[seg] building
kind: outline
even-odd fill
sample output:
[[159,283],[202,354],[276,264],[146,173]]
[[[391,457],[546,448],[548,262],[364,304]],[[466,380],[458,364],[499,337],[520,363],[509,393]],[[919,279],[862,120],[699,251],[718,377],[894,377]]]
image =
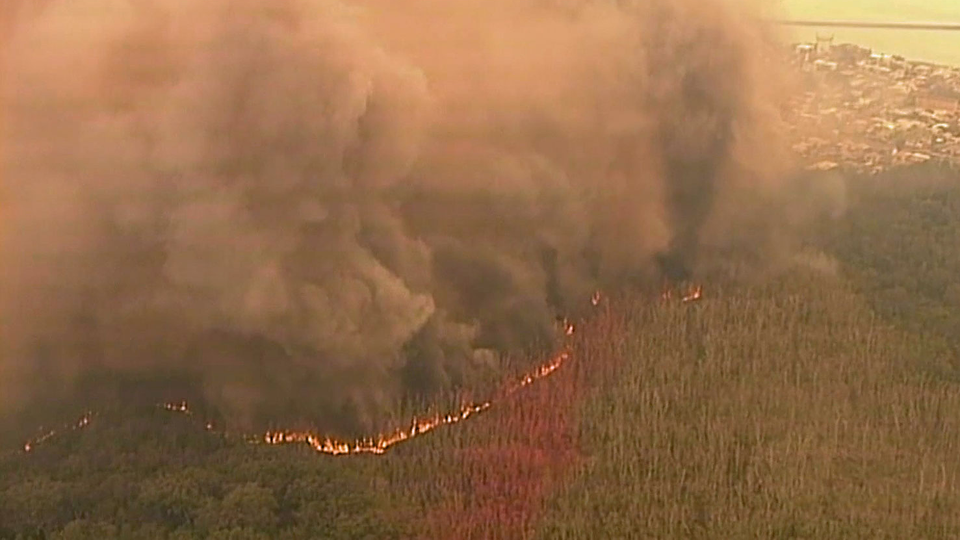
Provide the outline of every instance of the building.
[[935,111],[956,112],[960,111],[960,95],[956,91],[945,89],[933,89],[931,91],[918,95],[916,99],[916,106],[921,109]]
[[829,55],[832,49],[834,37],[832,34],[828,35],[818,33],[816,39],[816,52],[820,55]]
[[831,55],[833,59],[842,65],[849,66],[855,65],[870,58],[872,51],[871,49],[847,43],[843,43],[831,46]]
[[813,63],[815,71],[821,71],[836,72],[838,69],[838,63],[819,59]]

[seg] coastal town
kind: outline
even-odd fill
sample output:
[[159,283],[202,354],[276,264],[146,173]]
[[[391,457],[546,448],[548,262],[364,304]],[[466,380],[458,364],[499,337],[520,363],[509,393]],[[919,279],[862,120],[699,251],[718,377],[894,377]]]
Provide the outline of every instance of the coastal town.
[[960,165],[960,68],[910,60],[900,56],[881,53],[853,44],[834,44],[832,36],[818,36],[816,43],[793,44],[788,51],[789,61],[798,74],[801,84],[783,112],[794,150],[808,169],[823,170],[840,169],[863,174],[874,174],[900,166],[930,162]]

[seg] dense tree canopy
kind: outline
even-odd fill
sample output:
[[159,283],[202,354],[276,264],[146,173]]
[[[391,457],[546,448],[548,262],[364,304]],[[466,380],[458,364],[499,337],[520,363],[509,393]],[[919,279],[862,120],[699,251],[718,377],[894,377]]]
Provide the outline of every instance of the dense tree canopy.
[[0,538],[127,539],[173,539],[378,538],[403,537],[402,531],[393,524],[403,522],[391,514],[390,503],[372,489],[371,479],[348,462],[319,456],[305,448],[268,448],[208,432],[189,418],[158,410],[129,413],[125,416],[97,417],[87,428],[70,432],[28,453],[9,455],[0,462]]
[[[960,176],[955,171],[920,167],[846,181],[849,204],[845,216],[808,239],[817,259],[770,281],[735,285],[708,283],[704,301],[691,305],[620,299],[616,332],[599,337],[585,329],[574,358],[592,372],[601,364],[615,366],[614,376],[592,377],[589,396],[574,401],[570,388],[552,379],[562,396],[540,396],[542,406],[517,407],[519,418],[500,405],[483,418],[407,443],[384,458],[320,456],[305,447],[268,447],[206,429],[198,419],[149,406],[99,411],[84,429],[68,430],[29,451],[0,453],[0,539],[252,539],[445,537],[437,522],[464,530],[503,531],[517,523],[548,538],[657,537],[954,537],[960,533],[960,490],[955,454],[960,438],[955,419],[960,416],[960,280]],[[538,469],[509,464],[563,450],[580,458],[562,485],[553,483],[543,517],[509,514],[503,494],[540,493]],[[560,402],[581,403],[578,440],[548,421],[546,431],[559,436],[517,443]],[[527,474],[492,475],[490,467]]]
[[960,365],[955,360],[960,348],[960,172],[938,167],[918,167],[891,171],[878,177],[856,178],[850,181],[851,204],[846,217],[828,236],[830,249],[843,263],[844,271],[856,289],[866,297],[874,310],[899,325],[920,335],[935,348],[944,342],[953,350],[949,358],[930,366],[938,370],[941,376],[956,378]]

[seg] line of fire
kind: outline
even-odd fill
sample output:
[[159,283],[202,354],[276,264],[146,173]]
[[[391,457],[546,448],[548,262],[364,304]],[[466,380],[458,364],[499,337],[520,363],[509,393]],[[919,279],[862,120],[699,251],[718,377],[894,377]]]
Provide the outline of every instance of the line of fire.
[[[456,425],[493,407],[497,401],[513,395],[530,385],[553,374],[571,358],[569,339],[575,335],[577,326],[566,318],[561,318],[559,330],[566,340],[562,348],[547,361],[509,384],[498,394],[498,398],[463,405],[459,410],[443,414],[439,413],[425,418],[415,418],[406,426],[384,434],[350,441],[306,431],[279,430],[269,431],[261,436],[247,438],[253,443],[274,445],[295,444],[307,444],[318,453],[335,456],[365,454],[382,455],[396,445],[423,435],[442,427]],[[28,453],[62,433],[78,430],[88,427],[97,415],[95,411],[87,411],[75,422],[57,430],[44,430],[43,434],[26,442],[23,446],[23,451]],[[703,297],[703,285],[693,285],[681,292],[669,284],[665,284],[660,296],[661,302],[668,302],[676,297],[684,304],[700,301]],[[158,406],[169,412],[193,416],[193,412],[186,401],[163,403]],[[603,301],[603,294],[597,290],[590,299],[592,307],[599,307]],[[205,422],[205,430],[214,431],[213,423]]]

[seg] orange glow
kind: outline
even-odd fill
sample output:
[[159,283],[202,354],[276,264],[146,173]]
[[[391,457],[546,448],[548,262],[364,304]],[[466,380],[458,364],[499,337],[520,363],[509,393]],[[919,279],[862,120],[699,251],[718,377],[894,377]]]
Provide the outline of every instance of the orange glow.
[[309,432],[267,432],[264,436],[263,441],[268,444],[306,443],[319,453],[334,455],[355,454],[384,454],[391,446],[431,431],[441,426],[456,424],[492,406],[492,402],[484,402],[465,406],[457,413],[442,416],[438,415],[427,419],[414,418],[409,427],[405,429],[399,429],[387,435],[381,435],[375,438],[346,441],[319,435]]
[[[365,454],[383,454],[394,445],[425,434],[440,427],[457,424],[492,407],[493,400],[464,405],[458,412],[435,415],[426,419],[414,418],[408,428],[400,428],[388,434],[382,434],[375,437],[350,441],[324,436],[307,431],[298,432],[290,431],[272,431],[265,434],[262,440],[267,444],[275,445],[296,443],[307,444],[317,452],[332,455]],[[507,388],[504,397],[510,395],[531,384],[554,373],[569,357],[569,353],[565,351],[560,353],[548,362],[522,377]],[[567,325],[567,336],[572,334],[573,325]]]
[[163,408],[169,411],[175,412],[179,412],[187,414],[191,413],[186,402],[182,401],[178,403],[167,403],[163,405]]
[[[317,452],[330,455],[382,454],[395,445],[430,432],[440,427],[457,424],[492,407],[496,403],[492,400],[466,404],[456,411],[444,414],[437,413],[426,418],[414,418],[407,427],[398,428],[393,431],[372,437],[353,440],[344,440],[307,431],[269,431],[254,441],[273,445],[288,444],[307,444]],[[501,399],[511,395],[541,379],[548,377],[557,371],[571,356],[566,344],[558,353],[545,363],[507,385],[499,395]],[[185,400],[157,405],[168,411],[188,415],[194,415]],[[58,434],[58,430],[49,430],[39,437],[26,442],[23,447],[25,452],[31,452],[39,445]],[[65,426],[62,431],[82,429],[91,423],[94,413],[88,411],[74,424]],[[703,289],[701,285],[693,286],[681,299],[685,303],[702,299]],[[559,330],[560,334],[570,339],[576,332],[575,325],[564,317]],[[603,300],[602,292],[596,291],[591,298],[592,306],[598,306]],[[672,288],[665,286],[660,298],[665,301],[673,297]],[[211,432],[214,428],[212,423],[206,422],[205,429]]]
[[[703,286],[699,284],[690,286],[686,293],[679,297],[682,303],[688,303],[700,300],[703,298]],[[674,297],[674,288],[668,284],[665,284],[662,290],[660,297],[663,302],[671,301]]]
[[[466,404],[456,411],[444,414],[438,413],[426,418],[414,418],[409,426],[372,437],[353,440],[345,440],[308,431],[294,431],[290,430],[268,431],[258,441],[271,445],[292,444],[307,444],[317,452],[330,455],[383,454],[394,445],[428,433],[440,427],[457,424],[492,407],[493,400],[483,402]],[[569,357],[569,352],[563,350],[546,363],[521,377],[506,388],[501,396],[506,397],[539,380],[549,376],[559,369]],[[168,411],[191,415],[192,413],[186,402],[162,404],[162,407]],[[575,332],[575,325],[565,318],[560,329],[564,336],[572,336]],[[206,426],[208,430],[213,429],[209,422]]]
[[[457,424],[475,415],[485,411],[495,404],[492,400],[464,405],[459,411],[445,414],[436,414],[426,419],[414,418],[409,427],[396,429],[395,431],[370,438],[347,441],[306,431],[271,431],[264,434],[262,441],[267,444],[275,445],[284,444],[307,444],[317,452],[332,455],[369,454],[383,454],[394,445],[425,434],[440,427]],[[507,387],[501,397],[506,397],[539,380],[549,376],[561,367],[569,358],[569,353],[565,348],[549,361],[523,376]],[[575,325],[565,318],[562,322],[562,334],[569,337],[575,334]],[[595,296],[599,302],[599,292]]]
[[[383,454],[394,445],[425,434],[440,427],[457,424],[492,407],[492,400],[478,403],[466,404],[457,411],[444,414],[438,414],[425,418],[414,418],[407,427],[373,437],[354,440],[345,440],[308,431],[294,431],[286,430],[266,432],[259,441],[270,445],[293,444],[307,444],[317,452],[330,455],[367,454]],[[506,388],[503,397],[508,396],[533,383],[554,373],[569,357],[569,352],[563,351],[549,361],[522,377]],[[185,402],[163,404],[163,408],[169,411],[189,415],[193,413]],[[574,325],[564,320],[564,334],[568,336],[574,333]],[[212,424],[206,423],[207,430],[212,430]]]
[[24,451],[29,453],[34,450],[37,446],[58,435],[61,431],[65,432],[67,431],[83,429],[91,423],[93,416],[93,412],[87,412],[78,419],[75,423],[66,425],[60,430],[51,429],[46,431],[40,436],[26,442],[23,447]]
[[702,285],[697,285],[692,287],[690,291],[683,297],[682,301],[685,303],[696,301],[702,299],[703,293],[703,289]]

